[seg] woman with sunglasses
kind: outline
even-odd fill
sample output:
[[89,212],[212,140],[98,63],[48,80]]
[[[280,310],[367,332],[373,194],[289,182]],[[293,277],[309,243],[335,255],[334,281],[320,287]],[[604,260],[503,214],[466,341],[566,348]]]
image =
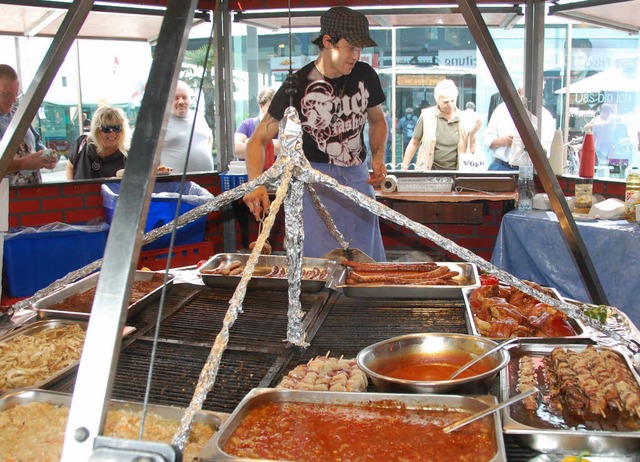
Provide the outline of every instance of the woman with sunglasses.
[[70,146],[69,157],[66,167],[66,176],[68,180],[90,179],[115,177],[117,171],[124,168],[126,163],[126,158],[130,143],[130,131],[127,117],[121,109],[107,106],[102,106],[94,114],[91,121],[91,129],[89,135],[82,135]]

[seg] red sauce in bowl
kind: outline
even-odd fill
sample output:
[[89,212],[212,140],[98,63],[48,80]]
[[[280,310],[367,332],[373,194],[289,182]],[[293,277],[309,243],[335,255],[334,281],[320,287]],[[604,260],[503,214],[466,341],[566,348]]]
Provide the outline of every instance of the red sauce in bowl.
[[[469,354],[458,352],[459,353],[450,352],[450,353],[435,355],[429,355],[422,353],[414,353],[392,360],[381,361],[370,369],[384,376],[403,380],[422,381],[445,381],[460,367],[472,359]],[[490,369],[484,360],[459,374],[456,379],[468,378],[477,376],[486,372]]]

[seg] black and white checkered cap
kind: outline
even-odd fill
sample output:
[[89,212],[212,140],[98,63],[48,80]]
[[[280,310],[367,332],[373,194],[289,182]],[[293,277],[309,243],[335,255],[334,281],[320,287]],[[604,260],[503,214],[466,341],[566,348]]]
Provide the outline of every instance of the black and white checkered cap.
[[361,48],[368,47],[377,46],[377,43],[369,36],[369,24],[365,15],[359,12],[346,7],[335,7],[330,9],[321,16],[321,35],[329,35],[333,38],[345,38],[352,46]]

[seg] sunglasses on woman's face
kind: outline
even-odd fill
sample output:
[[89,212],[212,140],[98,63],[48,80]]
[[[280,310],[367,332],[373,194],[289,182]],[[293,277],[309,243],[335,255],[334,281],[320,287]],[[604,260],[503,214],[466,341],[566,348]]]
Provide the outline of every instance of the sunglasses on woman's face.
[[112,133],[110,132],[120,133],[122,129],[122,125],[103,125],[100,127],[100,131],[104,133]]

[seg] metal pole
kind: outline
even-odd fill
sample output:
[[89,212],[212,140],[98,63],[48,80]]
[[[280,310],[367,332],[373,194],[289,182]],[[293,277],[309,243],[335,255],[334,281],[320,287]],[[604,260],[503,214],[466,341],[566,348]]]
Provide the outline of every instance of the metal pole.
[[63,462],[87,461],[92,453],[96,439],[102,433],[120,352],[122,333],[137,259],[139,254],[145,219],[155,178],[158,153],[163,138],[169,105],[175,91],[179,67],[182,60],[198,0],[168,0],[146,88],[137,120],[125,173],[121,183],[120,196],[116,206],[105,250],[105,254],[94,300],[68,420],[62,458]]
[[608,304],[605,293],[562,191],[524,107],[510,78],[509,73],[492,38],[477,6],[474,2],[467,0],[457,0],[459,6],[469,28],[481,52],[489,70],[504,100],[530,156],[546,193],[547,193],[553,210],[557,215],[560,225],[585,284],[586,288],[589,292],[593,302],[599,304]]

